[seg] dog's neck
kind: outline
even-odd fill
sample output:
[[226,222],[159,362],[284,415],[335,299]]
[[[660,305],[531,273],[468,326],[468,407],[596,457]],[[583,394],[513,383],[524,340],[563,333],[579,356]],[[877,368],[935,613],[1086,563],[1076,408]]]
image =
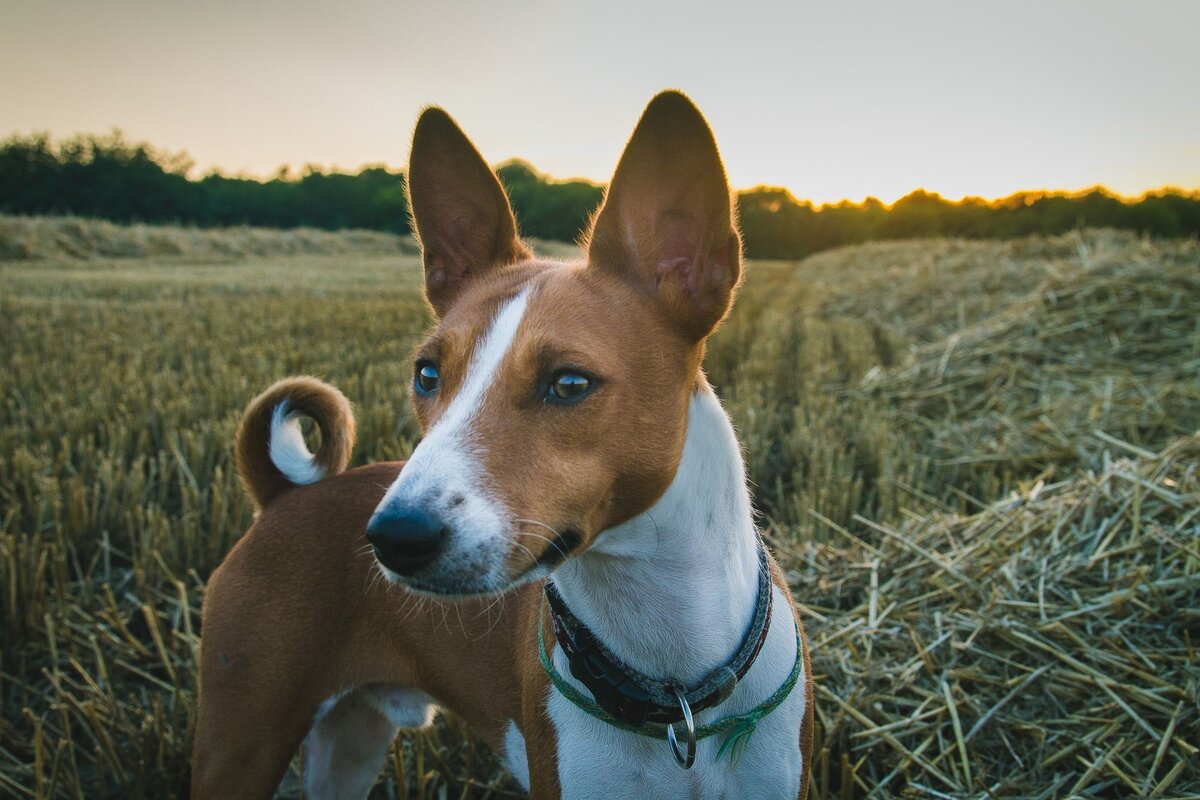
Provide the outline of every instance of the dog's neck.
[[733,656],[749,627],[756,603],[759,563],[754,522],[741,451],[729,418],[708,385],[702,382],[689,401],[686,439],[677,473],[662,497],[647,511],[600,534],[587,552],[562,564],[552,579],[569,607],[618,658],[643,674],[692,686]]

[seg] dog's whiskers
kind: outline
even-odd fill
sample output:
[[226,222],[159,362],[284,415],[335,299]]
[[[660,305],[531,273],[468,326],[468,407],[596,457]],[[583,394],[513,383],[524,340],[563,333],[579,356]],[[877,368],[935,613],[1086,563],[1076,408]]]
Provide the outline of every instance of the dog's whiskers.
[[551,526],[542,522],[533,519],[525,518],[517,518],[513,521],[520,523],[532,524],[545,529],[549,531],[556,536],[561,536],[560,532]]
[[[518,523],[531,524],[548,530],[555,538],[551,538],[540,532],[516,530],[515,533],[519,536],[531,536],[545,540],[548,544],[556,550],[564,560],[570,553],[563,549],[557,541],[563,536],[558,530],[551,526],[536,520],[524,518],[516,518],[514,521]],[[523,548],[532,556],[534,555],[527,548]],[[539,560],[537,556],[533,558],[535,563]],[[514,544],[520,545],[514,539]]]
[[[488,620],[490,624],[485,632],[479,637],[476,640],[488,637],[503,617],[505,600],[507,599],[508,593],[502,593],[495,598],[485,609],[488,613]],[[495,621],[491,620],[490,610],[498,604],[501,606],[497,614]]]

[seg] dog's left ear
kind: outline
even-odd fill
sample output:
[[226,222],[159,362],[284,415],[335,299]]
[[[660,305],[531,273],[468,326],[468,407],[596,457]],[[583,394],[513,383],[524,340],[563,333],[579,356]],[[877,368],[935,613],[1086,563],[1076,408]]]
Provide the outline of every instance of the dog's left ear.
[[726,316],[741,276],[741,245],[733,217],[728,182],[711,130],[695,105],[680,92],[666,91],[656,96],[647,107],[623,153],[587,242],[591,267],[612,272],[658,298],[670,319],[689,337],[699,341],[711,333]]
[[429,107],[419,118],[414,134],[407,183],[410,207],[423,258],[426,295],[435,312],[442,317],[468,282],[487,272],[531,257],[531,253],[519,239],[514,215],[501,183],[475,147],[449,115],[439,107]]

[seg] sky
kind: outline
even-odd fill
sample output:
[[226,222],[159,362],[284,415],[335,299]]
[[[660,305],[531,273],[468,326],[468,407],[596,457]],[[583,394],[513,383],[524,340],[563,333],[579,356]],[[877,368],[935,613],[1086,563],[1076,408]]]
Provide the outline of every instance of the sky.
[[0,0],[0,137],[46,130],[55,136],[122,129],[131,139],[190,154],[197,169],[270,177],[281,165],[355,169],[368,162],[404,166],[413,125],[422,107],[437,104],[452,113],[492,164],[519,156],[550,175],[606,181],[645,103],[661,88],[681,88],[695,100],[714,128],[734,188],[776,184],[817,203],[876,196],[888,203],[919,187],[956,199],[965,195],[1001,197],[1019,190],[1078,189],[1101,184],[1128,196],[1165,185],[1200,189],[1200,3],[1195,0],[1053,0],[856,2],[660,0],[526,1],[282,0]]

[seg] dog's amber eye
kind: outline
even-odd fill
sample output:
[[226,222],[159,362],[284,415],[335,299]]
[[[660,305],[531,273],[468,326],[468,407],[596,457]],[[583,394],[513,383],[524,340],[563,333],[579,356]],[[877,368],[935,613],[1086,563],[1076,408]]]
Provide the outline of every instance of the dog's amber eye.
[[440,375],[437,366],[428,361],[420,361],[416,366],[414,381],[414,388],[418,394],[427,395],[436,391],[440,383]]
[[570,371],[563,371],[556,374],[551,381],[548,388],[547,400],[568,403],[578,401],[588,394],[592,388],[594,382],[589,378],[579,373]]

